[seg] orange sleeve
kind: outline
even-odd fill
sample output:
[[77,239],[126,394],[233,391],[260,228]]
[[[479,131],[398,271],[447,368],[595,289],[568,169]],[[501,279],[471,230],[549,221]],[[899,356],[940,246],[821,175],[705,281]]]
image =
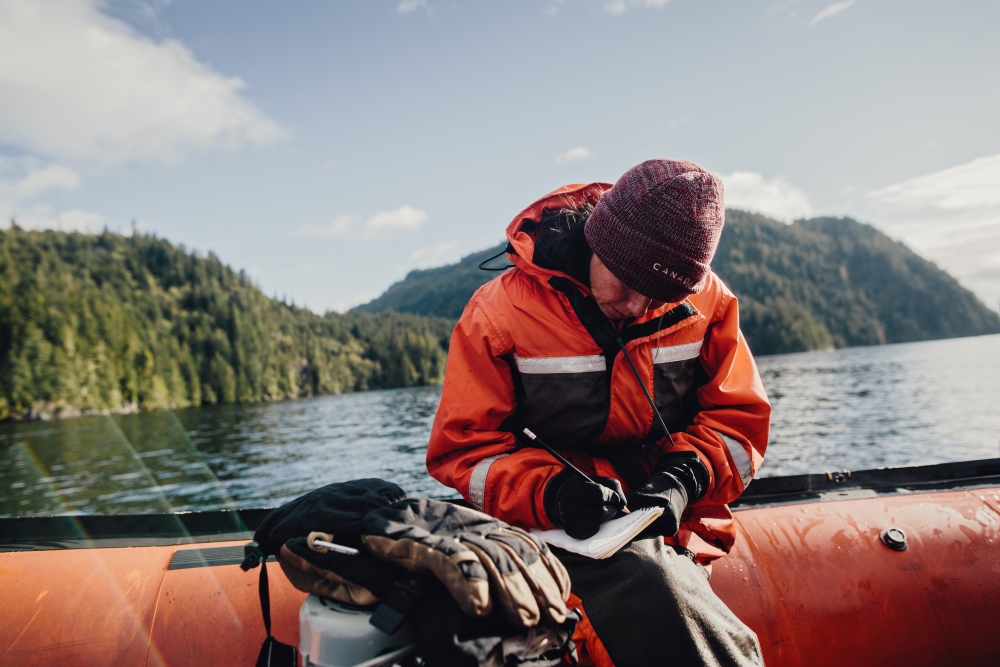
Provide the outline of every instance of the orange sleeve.
[[510,336],[503,333],[477,293],[470,302],[452,334],[441,400],[432,426],[427,455],[427,468],[432,477],[457,490],[476,508],[514,525],[547,529],[553,527],[544,511],[543,496],[546,483],[563,468],[545,451],[532,448],[516,450],[514,434],[500,430],[502,422],[514,413],[516,402],[511,370],[503,356],[514,353]]
[[696,451],[709,471],[709,485],[705,494],[696,504],[727,504],[739,497],[762,463],[768,439],[771,408],[752,355],[739,327],[738,300],[727,290],[723,290],[722,297],[708,330],[702,350],[702,361],[709,377],[709,382],[698,390],[698,398],[702,408],[695,416],[694,423],[683,432],[674,435],[675,451]]

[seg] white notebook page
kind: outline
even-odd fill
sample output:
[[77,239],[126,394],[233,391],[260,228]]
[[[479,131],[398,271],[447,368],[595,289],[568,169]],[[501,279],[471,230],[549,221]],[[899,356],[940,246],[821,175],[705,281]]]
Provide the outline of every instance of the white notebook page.
[[637,510],[618,518],[604,523],[593,537],[583,540],[578,540],[569,536],[561,529],[542,530],[532,529],[531,533],[549,544],[571,552],[597,559],[607,558],[624,546],[664,512],[663,508],[653,507]]

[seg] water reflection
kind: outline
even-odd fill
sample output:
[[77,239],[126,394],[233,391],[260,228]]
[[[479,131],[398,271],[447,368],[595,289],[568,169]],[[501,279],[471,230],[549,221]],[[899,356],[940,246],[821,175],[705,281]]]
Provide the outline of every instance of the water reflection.
[[[92,417],[56,422],[0,425],[0,516],[82,513],[168,512],[231,507],[273,506],[326,483],[362,477],[380,477],[394,481],[412,494],[439,497],[455,495],[427,475],[424,465],[427,438],[439,396],[439,388],[417,388],[315,398],[298,401],[247,406],[221,406],[113,417]],[[1000,336],[760,358],[758,363],[774,407],[772,436],[761,476],[996,457],[1000,431]]]
[[772,433],[762,475],[773,475],[847,468],[856,469],[997,457],[1000,440],[1000,336],[981,337],[759,358],[758,364],[774,410]]

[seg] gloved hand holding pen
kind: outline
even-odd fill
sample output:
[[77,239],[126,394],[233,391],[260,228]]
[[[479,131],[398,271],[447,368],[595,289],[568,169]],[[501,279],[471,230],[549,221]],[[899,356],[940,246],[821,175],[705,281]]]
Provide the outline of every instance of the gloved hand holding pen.
[[567,468],[548,481],[544,494],[544,506],[549,519],[574,539],[586,539],[597,533],[602,524],[626,508],[626,499],[620,483],[614,478],[588,476],[535,435],[530,429],[524,428],[523,433],[553,456]]
[[605,477],[580,477],[574,470],[566,469],[559,473],[549,481],[544,494],[544,502],[546,513],[555,524],[564,529],[569,536],[578,539],[587,539],[597,533],[603,523],[613,517],[626,506],[625,494],[617,479]]

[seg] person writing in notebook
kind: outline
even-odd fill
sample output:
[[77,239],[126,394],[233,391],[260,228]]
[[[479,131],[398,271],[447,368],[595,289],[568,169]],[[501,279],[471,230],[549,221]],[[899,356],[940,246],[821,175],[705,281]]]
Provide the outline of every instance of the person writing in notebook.
[[[428,444],[427,467],[432,477],[457,490],[478,510],[524,528],[563,528],[572,538],[589,538],[618,510],[657,506],[665,510],[649,530],[606,561],[558,552],[573,579],[571,603],[585,615],[576,632],[585,665],[761,665],[758,639],[711,591],[705,566],[729,552],[736,538],[728,503],[739,497],[763,462],[771,410],[751,353],[740,331],[737,298],[709,268],[724,225],[723,187],[719,179],[691,162],[656,159],[634,166],[613,185],[598,183],[565,186],[536,201],[516,216],[507,229],[507,254],[514,267],[475,292],[453,332],[441,400]],[[522,435],[526,427],[593,479],[583,478]]]

